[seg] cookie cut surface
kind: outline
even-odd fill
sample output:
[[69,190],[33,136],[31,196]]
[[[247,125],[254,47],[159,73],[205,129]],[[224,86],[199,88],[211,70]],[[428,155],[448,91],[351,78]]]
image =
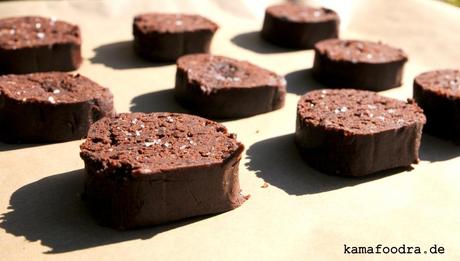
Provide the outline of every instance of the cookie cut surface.
[[378,42],[355,40],[330,39],[319,42],[315,46],[315,55],[313,69],[313,76],[319,81],[332,87],[363,89],[375,91],[380,91],[400,86],[402,82],[404,64],[409,60],[403,50]]
[[113,104],[113,97],[110,91],[87,78],[78,74],[74,75],[60,72],[50,72],[19,75],[8,75],[0,76],[0,116],[2,139],[9,142],[58,142],[79,139],[85,137],[90,124],[105,116],[112,115],[114,111]]
[[123,113],[113,117],[105,118],[92,125],[87,139],[81,146],[81,157],[85,163],[85,198],[93,214],[101,224],[121,229],[127,229],[164,223],[195,216],[224,212],[239,207],[246,199],[241,193],[239,185],[238,167],[244,147],[223,125],[197,116],[174,113]]
[[264,21],[261,33],[262,38],[276,45],[297,49],[310,49],[314,47],[314,44],[322,40],[338,37],[340,20],[336,12],[330,9],[324,8],[315,8],[303,5],[287,3],[289,4],[281,4],[270,6],[266,9]]
[[69,71],[77,69],[80,65],[82,60],[81,53],[81,36],[79,27],[69,23],[52,18],[48,18],[36,16],[25,16],[0,19],[0,73],[6,74],[11,73],[19,74],[49,71]]
[[413,88],[413,96],[423,109],[427,117],[426,132],[433,135],[446,140],[450,140],[457,144],[460,144],[460,71],[456,69],[445,69],[426,72],[419,75],[414,79]]
[[286,82],[284,78],[272,72],[245,61],[241,61],[221,56],[202,54],[188,55],[180,58],[177,62],[176,82],[175,91],[176,98],[189,109],[201,115],[218,118],[244,117],[271,111],[280,108],[284,105],[284,100],[286,89]]
[[408,166],[419,161],[418,154],[420,143],[422,128],[426,120],[421,108],[412,99],[405,102],[381,96],[373,92],[348,89],[339,89],[335,90],[323,90],[311,91],[300,98],[297,108],[296,142],[301,154],[312,167],[326,173],[349,176],[365,176],[379,171]]

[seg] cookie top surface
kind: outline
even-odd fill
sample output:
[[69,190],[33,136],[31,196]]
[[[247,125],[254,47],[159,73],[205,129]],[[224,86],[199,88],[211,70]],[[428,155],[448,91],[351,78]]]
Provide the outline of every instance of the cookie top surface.
[[351,135],[365,135],[392,129],[396,129],[416,123],[420,123],[424,124],[426,120],[422,110],[416,103],[411,100],[406,102],[382,96],[374,92],[349,89],[341,89],[327,90],[323,89],[309,92],[302,96],[297,106],[299,117],[308,124],[319,125],[329,129],[340,130]]
[[201,30],[209,30],[214,32],[218,29],[218,25],[210,20],[206,18],[199,15],[179,14],[153,13],[148,13],[137,15],[134,19],[134,26],[141,32],[146,34],[153,32],[174,33],[189,32]]
[[35,16],[27,16],[23,17],[16,17],[0,19],[0,48],[5,49],[15,49],[42,46],[47,46],[55,44],[63,44],[68,43],[81,44],[80,31],[78,26],[70,24],[66,22],[60,21],[53,18],[47,18]]
[[422,88],[442,95],[460,98],[460,70],[452,69],[446,69],[442,70],[437,70],[423,73],[417,76],[414,81]]
[[188,80],[201,86],[202,90],[206,92],[211,92],[215,90],[226,88],[247,88],[265,86],[272,86],[285,89],[286,84],[286,80],[282,77],[273,72],[267,70],[245,61],[241,61],[222,56],[206,54],[193,54],[181,57],[177,61],[178,69],[185,71],[188,77]]
[[407,56],[402,49],[395,48],[379,42],[375,42],[356,40],[329,39],[320,42],[315,45],[315,51],[323,55],[326,55],[329,59],[337,61],[343,61],[355,63],[371,63],[375,64],[380,63],[385,63],[397,61],[408,61]]
[[115,168],[128,165],[133,175],[146,174],[152,174],[172,169],[215,164],[220,164],[236,153],[242,153],[243,145],[236,140],[236,136],[227,132],[226,128],[220,124],[197,116],[175,113],[123,113],[111,118],[104,118],[92,125],[89,131],[87,140],[81,146],[81,157],[104,162],[107,166]]
[[6,75],[0,76],[0,95],[4,95],[12,99],[25,103],[38,102],[52,104],[77,103],[99,98],[107,98],[111,99],[112,96],[109,90],[101,86],[87,78],[78,74],[74,75],[61,72],[48,72],[44,73],[38,73],[19,75]]
[[298,23],[307,22],[321,22],[331,20],[339,20],[337,13],[332,10],[324,8],[317,8],[309,7],[304,5],[296,4],[288,4],[281,4],[269,6],[266,10],[266,13],[277,18],[293,22],[300,22]]

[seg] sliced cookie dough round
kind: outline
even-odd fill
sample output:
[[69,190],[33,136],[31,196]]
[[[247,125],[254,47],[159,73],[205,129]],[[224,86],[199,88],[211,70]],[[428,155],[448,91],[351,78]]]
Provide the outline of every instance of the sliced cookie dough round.
[[167,62],[174,62],[179,57],[187,54],[200,53],[209,53],[211,42],[214,35],[218,29],[218,25],[206,18],[198,15],[180,14],[151,13],[137,15],[134,19],[133,25],[134,45],[136,53],[143,58],[154,61]]
[[340,19],[335,11],[325,8],[315,8],[297,4],[288,3],[286,4],[280,4],[271,6],[266,9],[264,21],[261,33],[262,38],[277,45],[290,48],[301,49],[312,49],[316,43],[322,40],[333,38],[337,38],[339,34],[339,27]]
[[363,176],[385,170],[408,166],[419,161],[419,149],[423,126],[426,120],[421,108],[412,99],[405,102],[381,96],[374,92],[350,89],[337,89],[335,90],[317,90],[309,92],[302,96],[297,106],[297,117],[295,139],[300,152],[310,166],[324,173],[346,176]]
[[240,206],[246,199],[240,192],[238,173],[238,167],[244,147],[223,125],[197,116],[174,113],[122,113],[115,117],[107,117],[92,125],[86,141],[81,146],[81,157],[85,163],[86,174],[85,189],[85,199],[94,215],[101,224],[121,229],[125,229],[153,225],[183,219],[189,217],[225,212]]
[[312,71],[314,77],[321,82],[332,87],[343,87],[376,91],[380,91],[400,86],[402,82],[404,64],[406,63],[408,59],[406,54],[401,50],[379,42],[375,42],[356,40],[349,40],[332,39],[319,42],[315,46],[315,54],[314,63]]
[[275,110],[284,106],[286,87],[286,82],[284,78],[272,72],[245,61],[240,61],[226,57],[206,54],[197,54],[180,57],[177,62],[175,93],[177,100],[194,113],[212,118],[237,118],[250,116]]
[[52,18],[48,18],[35,16],[26,16],[24,17],[17,17],[0,19],[0,74],[21,74],[37,72],[56,71],[69,71],[76,70],[80,65],[82,61],[81,52],[81,38],[79,26]]
[[107,89],[102,87],[84,76],[57,72],[17,75],[8,75],[0,76],[0,136],[3,141],[10,142],[45,143],[69,141],[84,138],[91,124],[103,117],[114,114],[112,93]]
[[445,69],[426,72],[421,74],[416,77],[413,84],[413,97],[418,104],[422,107],[427,118],[427,123],[423,131],[443,139],[450,140],[460,145],[460,70],[452,69]]

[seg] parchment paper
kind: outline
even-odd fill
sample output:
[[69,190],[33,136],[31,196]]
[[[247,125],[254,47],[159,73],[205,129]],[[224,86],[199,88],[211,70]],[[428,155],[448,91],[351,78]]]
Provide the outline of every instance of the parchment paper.
[[[111,89],[114,94],[117,112],[138,111],[185,111],[173,100],[175,65],[153,64],[141,60],[133,54],[131,46],[131,25],[134,14],[149,11],[180,11],[202,14],[216,21],[221,27],[213,42],[211,52],[249,61],[285,75],[288,81],[287,104],[282,110],[239,120],[222,122],[247,146],[240,167],[241,188],[252,197],[240,208],[223,214],[139,230],[122,232],[98,226],[88,213],[79,196],[82,190],[82,162],[79,157],[79,141],[48,145],[0,145],[0,260],[267,260],[422,259],[460,260],[460,206],[460,147],[427,135],[423,137],[420,163],[411,171],[375,176],[365,179],[351,179],[328,176],[313,170],[301,160],[295,149],[292,135],[295,125],[295,106],[300,94],[321,86],[310,78],[313,51],[290,51],[260,41],[256,32],[261,28],[264,1],[189,0],[179,1],[64,1],[0,2],[0,17],[30,14],[52,16],[79,24],[82,28],[84,64],[78,72]],[[405,71],[404,86],[382,93],[389,96],[404,99],[412,96],[412,77],[426,70],[460,66],[460,10],[437,1],[425,0],[356,0],[343,5],[342,37],[378,40],[403,48],[411,57]],[[418,246],[425,250],[436,244],[445,248],[444,255],[344,255],[344,244],[351,246],[402,246]],[[265,181],[270,185],[266,188],[261,188]]]

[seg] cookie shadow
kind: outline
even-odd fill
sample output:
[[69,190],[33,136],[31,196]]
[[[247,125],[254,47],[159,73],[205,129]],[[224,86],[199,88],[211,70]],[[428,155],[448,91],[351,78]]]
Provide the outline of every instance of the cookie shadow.
[[146,113],[151,112],[172,112],[187,113],[188,111],[178,104],[174,96],[174,89],[166,89],[168,90],[163,90],[140,95],[133,98],[131,101],[130,112],[144,112]]
[[201,115],[194,112],[184,107],[178,103],[174,96],[174,89],[166,89],[168,90],[163,90],[140,95],[135,97],[131,100],[130,111],[133,112],[142,112],[146,113],[155,112],[168,112],[183,113],[200,116],[201,117],[208,118],[212,120],[220,123],[224,123],[230,121],[236,120],[242,118],[214,118]]
[[255,171],[257,176],[261,178],[266,182],[283,190],[290,195],[296,195],[315,194],[357,185],[386,177],[407,170],[406,168],[395,169],[376,173],[368,177],[360,178],[343,177],[328,175],[315,170],[307,165],[300,156],[295,145],[293,133],[288,135],[280,136],[258,142],[249,147],[246,153],[249,160],[246,165],[249,170]]
[[272,44],[262,39],[259,31],[252,31],[250,32],[242,33],[235,36],[231,38],[231,42],[236,45],[242,48],[258,53],[263,54],[278,53],[293,52],[298,50],[281,47]]
[[92,50],[95,52],[95,56],[89,59],[91,63],[96,64],[102,64],[108,67],[115,69],[130,69],[152,67],[165,66],[173,63],[157,63],[151,62],[140,57],[135,53],[133,46],[133,41],[121,41],[119,42],[111,43],[100,46]]
[[307,68],[309,69],[305,69],[294,71],[285,75],[285,78],[287,82],[287,90],[289,93],[293,93],[298,95],[302,95],[307,92],[313,90],[317,89],[328,88],[326,86],[320,83],[313,78],[312,73],[312,68]]
[[31,143],[33,144],[21,143],[8,143],[0,141],[0,152],[7,151],[17,150],[29,148],[46,145],[49,145],[47,144],[39,144]]
[[10,198],[9,212],[3,213],[0,219],[0,225],[6,232],[18,237],[25,237],[28,242],[40,241],[42,245],[51,248],[44,253],[48,254],[61,253],[90,248],[125,241],[139,239],[148,239],[160,233],[201,220],[207,217],[194,218],[161,226],[125,231],[120,231],[97,225],[88,212],[80,196],[83,186],[83,170],[78,170],[47,177],[24,186],[15,191]]
[[460,146],[453,143],[449,141],[443,140],[425,133],[422,136],[422,138],[419,155],[422,161],[427,161],[432,162],[443,161],[455,158],[460,156]]

